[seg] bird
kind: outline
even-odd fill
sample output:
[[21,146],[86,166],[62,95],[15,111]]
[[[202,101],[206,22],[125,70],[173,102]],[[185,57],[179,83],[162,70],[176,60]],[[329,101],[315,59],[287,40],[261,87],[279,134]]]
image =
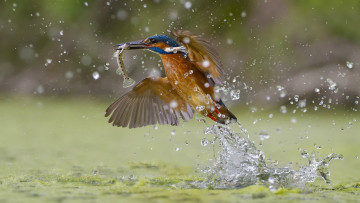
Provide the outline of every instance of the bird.
[[[179,125],[181,119],[185,122],[191,119],[196,112],[218,123],[225,124],[238,121],[236,116],[227,109],[214,87],[223,85],[225,81],[224,76],[224,70],[219,55],[209,42],[202,35],[198,35],[186,30],[171,30],[173,38],[168,35],[156,35],[148,37],[145,39],[116,45],[119,49],[126,44],[127,49],[132,50],[137,50],[139,49],[151,51],[159,55],[162,61],[164,70],[166,77],[150,76],[142,80],[131,90],[112,103],[106,110],[105,117],[110,116],[108,122],[113,124],[113,126],[135,128],[151,125],[161,124],[174,126]],[[187,51],[175,51],[171,52],[167,51],[168,48],[179,47],[183,45]]]

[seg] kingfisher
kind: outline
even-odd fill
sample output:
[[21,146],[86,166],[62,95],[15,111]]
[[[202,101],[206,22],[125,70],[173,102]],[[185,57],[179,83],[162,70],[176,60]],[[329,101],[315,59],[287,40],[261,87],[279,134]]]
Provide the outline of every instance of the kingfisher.
[[[221,99],[215,88],[224,84],[224,71],[218,54],[215,49],[211,46],[210,42],[200,35],[195,34],[187,30],[172,30],[173,38],[167,35],[157,35],[151,36],[143,40],[135,41],[116,45],[118,50],[125,46],[130,50],[136,50],[140,49],[152,51],[160,56],[166,77],[152,76],[146,78],[141,81],[130,91],[126,93],[110,105],[106,110],[105,118],[110,116],[109,123],[113,123],[113,126],[135,128],[151,125],[161,124],[174,125],[179,125],[181,120],[186,121],[190,120],[196,112],[218,123],[225,124],[236,122],[237,119],[234,114],[230,112]],[[181,51],[178,47],[182,47],[186,50]]]

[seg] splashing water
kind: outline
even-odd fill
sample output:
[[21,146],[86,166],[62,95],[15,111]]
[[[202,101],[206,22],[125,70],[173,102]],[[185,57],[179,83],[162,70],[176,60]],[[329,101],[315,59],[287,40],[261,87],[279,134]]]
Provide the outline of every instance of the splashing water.
[[207,177],[207,182],[203,183],[199,183],[198,187],[209,187],[225,189],[243,187],[255,184],[262,184],[267,186],[271,189],[275,190],[281,187],[289,187],[304,188],[306,182],[314,182],[318,177],[323,178],[326,183],[330,184],[330,174],[328,166],[332,159],[342,159],[344,156],[333,153],[323,158],[315,158],[315,152],[308,154],[305,150],[301,150],[301,155],[308,160],[309,165],[302,166],[297,170],[293,169],[291,163],[284,167],[279,167],[270,160],[265,160],[265,156],[263,152],[257,149],[255,145],[249,138],[248,132],[239,123],[240,132],[234,132],[230,126],[220,124],[216,124],[205,129],[205,134],[213,134],[215,139],[219,140],[221,150],[218,152],[218,156],[213,165],[202,170]]

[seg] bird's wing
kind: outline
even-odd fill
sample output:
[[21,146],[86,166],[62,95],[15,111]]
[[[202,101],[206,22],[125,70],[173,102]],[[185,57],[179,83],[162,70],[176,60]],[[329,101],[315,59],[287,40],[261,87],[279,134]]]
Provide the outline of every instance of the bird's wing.
[[214,48],[210,45],[209,41],[205,40],[202,36],[193,34],[192,32],[185,30],[173,30],[172,33],[177,39],[177,41],[181,42],[186,48],[188,52],[188,56],[191,62],[201,71],[207,75],[209,75],[208,78],[211,78],[216,85],[222,85],[224,81],[224,71],[218,54]]
[[178,125],[180,122],[180,117],[185,121],[192,119],[194,110],[178,95],[169,82],[167,78],[155,77],[149,77],[138,83],[133,89],[133,90],[127,93],[117,100],[107,108],[105,116],[110,116],[109,123],[113,122],[113,126],[135,128],[150,125],[161,124]]

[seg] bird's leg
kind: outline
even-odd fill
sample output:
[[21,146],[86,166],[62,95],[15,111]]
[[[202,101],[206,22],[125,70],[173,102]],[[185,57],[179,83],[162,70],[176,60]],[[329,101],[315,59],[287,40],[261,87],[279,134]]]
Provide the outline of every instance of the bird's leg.
[[215,104],[214,107],[214,111],[218,114],[220,114],[220,112],[216,106]]
[[208,114],[208,117],[214,121],[217,122],[217,120],[212,114]]

